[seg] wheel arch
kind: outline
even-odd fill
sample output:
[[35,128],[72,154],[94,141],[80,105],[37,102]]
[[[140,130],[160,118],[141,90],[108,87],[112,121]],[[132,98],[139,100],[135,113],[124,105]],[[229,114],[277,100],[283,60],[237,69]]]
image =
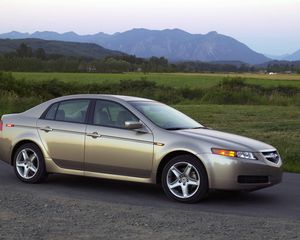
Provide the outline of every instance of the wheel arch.
[[175,157],[183,155],[189,155],[194,157],[199,160],[200,164],[202,165],[205,170],[208,180],[209,181],[208,173],[206,168],[202,160],[196,155],[195,154],[185,150],[178,150],[170,152],[164,156],[161,160],[157,169],[156,176],[156,183],[159,184],[161,183],[161,178],[163,170],[163,169],[169,161]]
[[40,146],[39,145],[39,144],[32,140],[26,139],[22,139],[24,140],[21,140],[14,145],[11,152],[10,160],[10,164],[13,165],[14,163],[14,157],[16,152],[19,147],[25,144],[29,144],[27,143],[33,144],[37,146],[43,155],[43,152]]

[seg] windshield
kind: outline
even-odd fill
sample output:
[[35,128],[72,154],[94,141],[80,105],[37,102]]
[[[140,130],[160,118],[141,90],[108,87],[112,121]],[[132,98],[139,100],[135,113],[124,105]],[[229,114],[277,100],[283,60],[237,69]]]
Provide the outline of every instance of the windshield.
[[136,102],[130,102],[134,107],[150,120],[155,124],[160,127],[169,130],[191,129],[195,128],[203,128],[203,126],[194,120],[182,113],[178,111],[173,108],[161,103],[156,102],[138,101]]

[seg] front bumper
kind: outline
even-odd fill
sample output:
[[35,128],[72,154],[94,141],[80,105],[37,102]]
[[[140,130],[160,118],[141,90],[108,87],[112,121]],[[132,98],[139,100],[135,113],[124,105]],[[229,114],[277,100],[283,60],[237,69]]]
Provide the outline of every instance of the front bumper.
[[257,160],[248,160],[229,157],[222,156],[214,154],[199,154],[198,156],[203,162],[206,168],[208,176],[209,184],[210,189],[223,190],[253,190],[263,188],[277,184],[281,182],[282,176],[282,163],[281,159],[276,163],[271,162],[267,160],[262,157]]

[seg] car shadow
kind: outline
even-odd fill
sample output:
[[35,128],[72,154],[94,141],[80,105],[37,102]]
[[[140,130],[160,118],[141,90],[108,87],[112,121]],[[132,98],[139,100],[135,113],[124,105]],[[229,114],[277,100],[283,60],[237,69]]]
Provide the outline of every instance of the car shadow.
[[[47,184],[47,189],[51,190],[55,189],[56,192],[64,194],[68,188],[68,195],[93,199],[94,200],[105,200],[111,202],[122,202],[132,204],[138,204],[145,205],[145,202],[152,203],[149,205],[165,204],[177,206],[177,202],[170,200],[165,196],[161,187],[157,185],[129,182],[122,181],[74,176],[67,175],[51,174],[45,184]],[[240,207],[255,205],[263,206],[277,201],[276,195],[266,192],[262,189],[254,192],[243,192],[221,191],[213,191],[208,194],[208,196],[197,205],[209,207],[224,206],[231,206]]]

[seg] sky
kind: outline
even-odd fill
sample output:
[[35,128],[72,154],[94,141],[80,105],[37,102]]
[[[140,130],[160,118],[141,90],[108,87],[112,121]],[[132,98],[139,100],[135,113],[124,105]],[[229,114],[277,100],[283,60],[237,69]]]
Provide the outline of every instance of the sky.
[[133,28],[162,29],[169,29],[178,28],[191,33],[206,33],[212,31],[231,36],[244,43],[254,50],[264,54],[280,55],[293,52],[300,49],[300,0],[0,0],[0,33],[13,31],[27,32],[31,33],[35,31],[54,31],[62,33],[69,31],[73,31],[79,34],[91,34],[99,32],[112,33],[125,31]]

